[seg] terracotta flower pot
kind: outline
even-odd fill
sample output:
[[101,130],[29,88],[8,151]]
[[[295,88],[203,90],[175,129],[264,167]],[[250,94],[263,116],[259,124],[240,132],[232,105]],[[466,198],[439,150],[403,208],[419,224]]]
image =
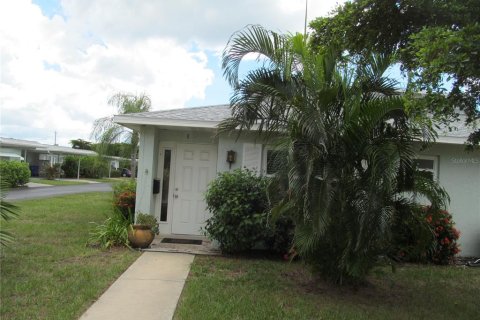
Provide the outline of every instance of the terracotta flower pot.
[[132,225],[130,229],[129,227],[128,234],[128,239],[130,243],[133,248],[145,248],[149,247],[152,242],[154,238],[154,234],[150,226],[144,225]]

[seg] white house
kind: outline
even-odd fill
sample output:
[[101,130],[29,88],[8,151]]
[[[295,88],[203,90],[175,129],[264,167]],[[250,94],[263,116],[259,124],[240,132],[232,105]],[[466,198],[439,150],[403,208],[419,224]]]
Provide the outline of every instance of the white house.
[[[160,223],[160,233],[165,234],[177,234],[198,235],[208,215],[204,201],[204,193],[209,182],[220,172],[246,167],[259,170],[266,174],[269,154],[267,146],[255,142],[253,136],[242,135],[237,142],[234,136],[224,136],[216,137],[216,127],[221,121],[230,116],[229,105],[221,105],[121,115],[115,116],[115,122],[140,132],[140,141],[137,190],[136,211],[155,215]],[[421,154],[418,162],[422,169],[431,171],[446,189],[451,197],[450,210],[462,234],[460,241],[463,256],[480,256],[480,152],[466,153],[463,145],[468,133],[465,128],[451,133],[441,134],[434,146]],[[235,162],[227,163],[228,151],[235,151]]]

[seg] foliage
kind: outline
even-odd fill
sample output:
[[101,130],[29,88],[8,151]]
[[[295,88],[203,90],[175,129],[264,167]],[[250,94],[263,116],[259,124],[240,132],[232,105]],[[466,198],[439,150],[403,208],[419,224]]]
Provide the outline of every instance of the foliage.
[[159,229],[158,222],[155,216],[149,214],[137,213],[135,218],[136,224],[141,225],[146,225],[150,227],[152,231],[156,234],[159,234]]
[[[331,49],[322,54],[312,51],[303,35],[286,36],[255,26],[251,26],[233,35],[223,54],[224,74],[235,90],[231,98],[232,116],[219,125],[220,132],[240,132],[254,128],[256,133],[265,140],[275,138],[287,156],[287,167],[276,176],[283,192],[273,198],[279,198],[273,211],[274,215],[290,214],[295,223],[294,247],[303,259],[325,277],[337,283],[361,283],[376,264],[380,256],[387,255],[396,200],[412,203],[416,200],[406,195],[432,191],[436,197],[429,197],[431,201],[441,200],[439,206],[444,203],[444,191],[422,179],[422,184],[411,184],[404,178],[414,169],[415,143],[432,141],[436,134],[427,124],[408,117],[396,82],[384,76],[392,61],[392,57],[372,54],[360,64],[343,64]],[[238,73],[241,60],[249,54],[260,54],[263,63],[239,80]]]
[[108,164],[106,160],[100,157],[89,156],[85,157],[81,157],[80,164],[80,176],[87,178],[100,178],[108,176]]
[[265,178],[256,176],[253,171],[236,169],[232,171],[220,173],[217,178],[210,183],[206,192],[205,197],[207,205],[207,209],[211,212],[212,216],[206,221],[205,234],[219,242],[222,251],[231,253],[235,252],[239,252],[251,249],[258,241],[263,239],[267,224],[267,212],[268,204],[265,190],[267,182]]
[[280,217],[275,217],[273,220],[269,221],[267,234],[264,240],[266,245],[268,249],[278,253],[283,256],[288,253],[292,249],[294,236],[295,225],[293,221],[290,217],[286,216],[282,216]]
[[435,237],[434,248],[427,254],[430,261],[436,264],[447,264],[452,263],[455,255],[460,252],[459,246],[457,242],[461,233],[454,227],[454,223],[451,214],[445,210],[436,210],[431,207],[425,207],[425,219],[429,225]]
[[40,175],[44,177],[49,180],[53,180],[61,177],[62,176],[62,172],[61,165],[59,164],[55,164],[51,165],[50,163],[44,163],[40,171]]
[[6,246],[9,243],[13,241],[13,236],[8,232],[4,230],[4,224],[5,222],[18,217],[20,210],[17,206],[5,200],[8,190],[9,186],[7,182],[2,180],[0,183],[0,247]]
[[130,180],[125,180],[115,184],[113,187],[113,199],[114,205],[118,211],[122,213],[124,217],[130,221],[130,223],[133,223],[135,219],[134,215],[135,215],[136,189],[136,181],[129,179]]
[[88,141],[86,141],[82,139],[72,139],[74,140],[70,140],[70,145],[71,143],[72,148],[77,149],[88,150],[92,150],[92,143]]
[[[314,31],[312,39],[313,46],[322,51],[331,46],[335,46],[337,54],[342,54],[345,50],[362,60],[373,51],[388,54],[395,52],[402,68],[408,72],[410,81],[408,89],[413,94],[409,96],[413,106],[417,103],[414,114],[433,112],[437,118],[447,122],[456,118],[458,109],[465,111],[467,123],[474,123],[480,116],[480,66],[479,59],[480,27],[478,20],[480,9],[476,0],[446,0],[442,1],[420,0],[357,0],[340,5],[330,17],[318,18],[309,25]],[[469,141],[470,145],[478,145],[478,127],[476,134],[472,134]],[[418,96],[413,93],[419,91],[425,92],[424,98],[431,103],[421,103]],[[452,89],[445,95],[445,80],[451,81]]]
[[[94,123],[94,127],[92,133],[92,137],[99,142],[96,146],[96,151],[101,155],[115,153],[111,149],[114,143],[122,142],[130,145],[130,154],[132,173],[132,179],[135,178],[137,153],[138,153],[139,135],[137,131],[129,131],[124,127],[113,122],[113,116],[97,119]],[[114,95],[109,99],[109,103],[117,108],[118,113],[122,115],[132,113],[146,112],[150,110],[151,106],[151,100],[147,95],[143,94],[137,95],[123,93],[119,93]]]
[[0,177],[2,181],[6,182],[9,187],[13,188],[28,183],[30,178],[31,174],[28,163],[17,161],[0,161]]
[[117,246],[122,246],[129,247],[128,234],[128,228],[132,223],[118,210],[113,210],[112,215],[105,220],[102,224],[95,224],[94,230],[90,233],[89,244],[96,244],[105,249]]
[[65,177],[70,178],[76,178],[78,173],[78,160],[81,158],[77,156],[72,156],[70,155],[65,157],[63,162],[61,168],[64,171]]

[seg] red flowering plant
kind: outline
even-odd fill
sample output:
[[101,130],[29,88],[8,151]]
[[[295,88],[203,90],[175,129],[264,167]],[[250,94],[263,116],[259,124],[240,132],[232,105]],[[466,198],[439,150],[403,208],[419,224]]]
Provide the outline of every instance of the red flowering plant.
[[136,195],[136,183],[134,179],[130,179],[118,183],[113,186],[114,191],[113,200],[113,204],[116,209],[132,224],[134,220],[135,207]]
[[124,217],[133,223],[134,217],[133,217],[135,210],[136,193],[129,191],[125,191],[116,195],[114,203],[115,207],[122,213]]
[[455,255],[460,252],[459,245],[457,242],[461,233],[454,227],[455,224],[450,213],[445,210],[435,210],[428,206],[423,208],[425,216],[425,220],[432,230],[435,240],[434,244],[428,253],[429,260],[436,264],[448,264],[452,262]]

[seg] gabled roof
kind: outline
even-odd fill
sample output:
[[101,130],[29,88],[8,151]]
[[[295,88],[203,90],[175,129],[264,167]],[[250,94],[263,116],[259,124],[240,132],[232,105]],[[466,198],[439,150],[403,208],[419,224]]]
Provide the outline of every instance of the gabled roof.
[[76,155],[83,155],[90,156],[97,155],[96,151],[76,149],[67,147],[52,145],[44,144],[34,141],[24,140],[9,138],[0,137],[0,147],[32,150],[35,151],[49,153],[65,154]]
[[[231,115],[230,105],[227,104],[223,105],[207,106],[187,108],[179,108],[175,109],[122,115],[115,115],[114,122],[136,129],[141,125],[152,125],[167,128],[200,128],[215,129],[217,125]],[[473,130],[465,125],[465,119],[462,118],[453,125],[454,129],[451,131],[445,128],[439,129],[437,142],[441,143],[456,144],[464,144],[469,135]]]

